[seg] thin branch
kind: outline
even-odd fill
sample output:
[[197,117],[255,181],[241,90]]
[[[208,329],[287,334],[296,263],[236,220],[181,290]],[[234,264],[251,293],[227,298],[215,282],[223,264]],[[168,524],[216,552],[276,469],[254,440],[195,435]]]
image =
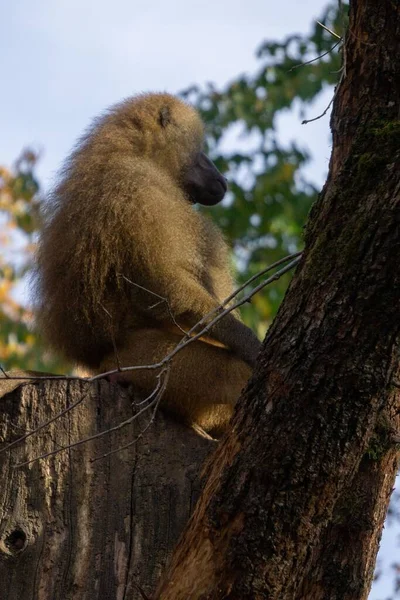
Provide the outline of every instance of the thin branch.
[[[120,371],[113,369],[94,376],[86,381],[93,381],[113,375],[117,373],[141,370],[155,370],[163,367],[180,351],[190,343],[194,342],[207,333],[221,319],[227,314],[246,303],[259,291],[271,283],[275,281],[298,264],[301,258],[301,252],[293,254],[297,257],[285,267],[277,272],[266,280],[262,282],[240,300],[236,302],[227,308],[223,308],[230,300],[250,282],[259,277],[262,272],[252,277],[230,296],[214,309],[206,315],[184,335],[181,341],[176,345],[174,349],[159,362],[148,365],[140,365],[125,367],[121,367]],[[218,313],[216,317],[200,330],[196,332],[199,326],[202,327],[215,313]],[[272,265],[264,270],[264,272],[270,271],[273,267]],[[282,259],[275,264],[282,262],[286,259]]]
[[224,300],[221,306],[225,306],[239,293],[243,290],[254,281],[260,277],[266,274],[270,271],[284,263],[301,256],[303,252],[299,251],[286,256],[263,269],[251,277],[243,284],[237,288],[235,290],[229,297]]
[[[158,381],[156,386],[155,388],[146,398],[139,402],[132,402],[132,406],[136,408],[138,408],[144,404],[149,403],[158,392],[161,386],[159,376],[160,376],[162,372],[157,376]],[[166,365],[167,367],[170,365]]]
[[314,118],[310,119],[303,120],[301,124],[307,124],[314,121],[318,120],[324,116],[325,116],[334,101],[336,97],[341,84],[346,75],[346,65],[345,54],[343,60],[343,65],[341,71],[341,75],[338,82],[331,100],[325,110],[318,116]]
[[115,357],[118,369],[120,368],[120,361],[117,347],[115,338],[115,334],[113,318],[110,312],[100,303],[101,308],[103,309],[105,313],[109,316],[110,320],[110,331],[112,342]]
[[108,457],[115,453],[119,452],[128,448],[135,444],[142,438],[145,433],[153,423],[161,400],[166,389],[169,377],[169,369],[168,369],[161,389],[156,402],[151,416],[149,421],[144,428],[139,434],[136,438],[127,444],[119,447],[104,454],[96,457],[90,460],[91,463],[95,462]]
[[331,48],[322,54],[312,59],[302,63],[297,64],[290,68],[287,72],[289,73],[298,68],[301,67],[311,64],[321,59],[332,52],[341,42],[341,38],[339,41],[334,44]]
[[[44,380],[46,381],[50,380],[73,381],[77,381],[90,382],[92,379],[88,377],[83,377],[76,375],[26,375],[22,376],[16,375],[11,375],[7,374],[6,378],[10,380],[15,380],[28,381],[32,382]],[[0,370],[5,373],[3,369],[0,366]]]
[[[164,362],[133,367],[121,367],[121,370],[115,369],[89,377],[83,377],[76,375],[37,375],[15,376],[9,375],[0,365],[0,369],[3,373],[5,378],[12,380],[31,381],[52,380],[92,382],[110,375],[127,370],[152,369],[156,369],[164,366]],[[250,278],[240,286],[227,298],[219,305],[204,317],[188,332],[182,329],[171,314],[174,323],[182,332],[187,338],[187,335],[205,322],[213,315],[217,313],[233,299],[240,292],[254,281],[276,267],[294,258],[302,256],[300,251],[286,256],[265,268]],[[229,312],[249,301],[255,293],[276,279],[277,278],[273,277],[265,281],[261,288],[257,287],[255,291],[245,296],[243,300],[232,306]],[[159,297],[164,301],[165,299],[126,278],[128,282],[150,293]],[[210,326],[215,324],[211,322]],[[188,341],[193,340],[191,337]]]
[[332,104],[334,100],[336,94],[335,93],[324,111],[318,116],[314,118],[310,119],[306,119],[301,122],[302,126],[304,124],[307,124],[320,119],[321,118],[326,115]]
[[[159,404],[160,399],[158,394],[157,397],[151,401],[149,405],[141,409],[131,417],[115,426],[108,429],[65,446],[61,446],[57,449],[46,453],[24,462],[15,464],[14,468],[22,467],[33,463],[37,461],[54,455],[64,450],[68,450],[102,437],[106,435],[119,430],[135,421],[138,417],[155,404]],[[157,377],[161,376],[163,372],[161,372]],[[165,387],[161,387],[161,390],[163,391]],[[149,397],[150,397],[154,394],[152,393]]]
[[[219,313],[226,306],[242,291],[254,281],[265,274],[284,263],[297,257],[301,257],[302,253],[301,251],[289,255],[275,262],[251,277],[240,286],[218,306],[206,315],[187,333],[190,335],[200,326],[211,318],[215,314]],[[244,298],[244,302],[240,302],[240,304],[236,304],[232,309],[233,310],[244,303],[249,301],[256,292],[255,291]],[[275,279],[268,279],[263,283],[267,285]],[[254,288],[257,290],[260,288]]]
[[139,592],[142,598],[142,600],[151,600],[145,593],[142,589],[137,583],[133,582],[133,584]]
[[0,454],[10,449],[20,443],[24,441],[32,435],[37,433],[43,429],[75,408],[85,400],[89,392],[85,392],[81,398],[74,403],[70,405],[60,412],[45,422],[44,422],[34,429],[26,433],[22,436],[16,440],[10,443],[3,448],[0,449]]
[[[197,339],[209,331],[210,328],[226,315],[247,302],[258,292],[268,285],[277,280],[290,270],[296,266],[300,261],[302,253],[300,252],[293,255],[291,255],[297,257],[285,267],[281,269],[271,276],[266,280],[262,282],[241,299],[228,308],[221,310],[236,294],[236,292],[226,299],[218,308],[213,310],[194,326],[188,333],[188,335],[193,334],[198,327],[200,325],[207,321],[211,316],[217,312],[219,312],[218,316],[214,319],[196,335],[190,338],[193,339]],[[237,290],[240,291],[250,282],[254,281],[260,275],[258,274],[251,278]],[[263,271],[266,272],[272,269],[273,265]],[[275,264],[279,264],[278,260]]]
[[339,35],[325,25],[317,20],[316,23],[322,27],[325,30],[333,36],[340,40],[343,39]]
[[345,37],[340,36],[320,22],[316,21],[319,25],[333,36],[337,38],[338,40],[334,47],[336,47],[341,41],[343,44],[343,64],[341,68],[341,74],[337,85],[336,85],[334,93],[332,98],[325,110],[318,116],[314,118],[310,119],[303,120],[301,124],[307,124],[315,121],[325,116],[333,103],[335,99],[339,89],[342,82],[346,76],[346,65],[347,67],[346,52]]
[[182,333],[186,334],[186,332],[177,322],[174,316],[168,300],[168,299],[132,281],[124,275],[119,275],[130,284],[144,291],[157,297],[160,301],[148,307],[149,309],[153,309],[162,303],[165,303],[171,319],[176,326],[180,329]]

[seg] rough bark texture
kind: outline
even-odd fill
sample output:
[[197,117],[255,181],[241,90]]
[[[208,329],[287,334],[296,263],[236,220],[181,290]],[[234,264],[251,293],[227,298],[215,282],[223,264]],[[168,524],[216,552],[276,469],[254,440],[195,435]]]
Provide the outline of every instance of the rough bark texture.
[[394,0],[353,0],[344,52],[346,70],[336,97],[332,120],[334,144],[328,181],[309,218],[304,256],[276,320],[268,334],[256,371],[238,406],[232,429],[210,460],[208,481],[189,525],[174,554],[171,565],[155,596],[163,600],[227,599],[365,599],[368,595],[382,526],[394,480],[398,456],[393,444],[393,429],[398,428],[396,394],[391,380],[399,367],[400,297],[400,52],[400,4]]
[[20,468],[13,468],[14,465],[109,428],[132,416],[131,399],[127,393],[107,383],[87,384],[76,382],[64,383],[52,382],[25,385],[0,399],[0,440],[10,442],[36,427],[83,396],[82,404],[21,444],[0,455],[0,600],[106,600],[143,599],[138,586],[149,595],[159,577],[183,527],[187,521],[199,492],[198,472],[205,456],[215,444],[159,414],[154,424],[136,444],[127,449],[95,462],[89,461],[133,440],[139,429],[131,425],[115,433]]
[[[374,573],[374,568],[383,526],[398,466],[398,451],[391,441],[391,429],[383,429],[378,426],[379,437],[373,439],[367,453],[363,457],[356,474],[348,484],[335,506],[333,514],[317,545],[313,548],[307,567],[304,579],[296,600],[323,600],[327,599],[354,600],[367,598],[369,593]],[[399,422],[397,409],[397,414],[392,410],[391,425]],[[392,409],[397,405],[393,401]]]

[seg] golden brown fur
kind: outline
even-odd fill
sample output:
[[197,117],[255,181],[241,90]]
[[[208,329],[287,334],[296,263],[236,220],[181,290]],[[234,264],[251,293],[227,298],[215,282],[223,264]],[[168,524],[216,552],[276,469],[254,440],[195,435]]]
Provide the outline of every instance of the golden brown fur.
[[[222,198],[220,175],[211,163],[199,168],[200,153],[203,142],[203,126],[195,110],[169,94],[150,94],[129,99],[113,108],[93,125],[66,163],[59,182],[50,197],[48,218],[39,247],[37,287],[39,327],[51,346],[67,358],[98,372],[117,367],[112,343],[114,337],[122,366],[151,363],[160,360],[179,341],[166,306],[149,293],[129,283],[125,278],[167,299],[174,317],[182,327],[190,328],[232,292],[232,284],[227,247],[219,231],[210,220],[193,209],[192,201],[212,204]],[[258,338],[231,313],[212,329],[209,335],[230,350],[215,347],[200,341],[192,343],[174,358],[170,380],[163,401],[165,406],[190,422],[194,422],[207,430],[219,430],[225,426],[241,388],[249,376],[259,345]],[[155,387],[155,372],[136,371],[124,375],[146,394]],[[210,201],[207,194],[216,190],[217,196]]]

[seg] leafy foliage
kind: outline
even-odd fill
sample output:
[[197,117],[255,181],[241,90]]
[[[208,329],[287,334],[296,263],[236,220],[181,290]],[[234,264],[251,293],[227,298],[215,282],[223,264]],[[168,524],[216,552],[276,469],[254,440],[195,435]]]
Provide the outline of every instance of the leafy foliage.
[[36,335],[31,331],[32,316],[31,311],[20,301],[22,285],[31,267],[37,231],[40,226],[39,209],[39,185],[33,171],[39,157],[36,152],[28,149],[23,151],[11,171],[0,166],[0,244],[2,251],[0,258],[0,365],[5,369],[22,368],[36,370],[54,370],[59,364],[41,347]]

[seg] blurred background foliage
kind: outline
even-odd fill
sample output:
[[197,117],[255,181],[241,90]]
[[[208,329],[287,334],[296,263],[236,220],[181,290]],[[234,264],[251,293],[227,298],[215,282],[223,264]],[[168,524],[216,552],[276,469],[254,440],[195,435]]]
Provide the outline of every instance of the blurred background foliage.
[[[339,14],[337,5],[330,5],[319,19],[327,28],[315,22],[310,36],[292,35],[281,41],[265,41],[257,51],[258,67],[255,72],[239,76],[220,90],[210,83],[203,87],[194,86],[182,92],[182,96],[198,108],[207,126],[208,151],[220,169],[229,179],[230,191],[224,203],[209,212],[232,243],[234,261],[239,281],[243,282],[269,264],[302,248],[302,229],[318,190],[303,176],[302,169],[312,157],[294,142],[287,146],[281,144],[277,130],[277,119],[280,114],[295,109],[301,113],[306,105],[310,105],[323,90],[337,82],[340,65],[340,48],[337,39],[328,29],[342,35],[346,10]],[[40,228],[40,206],[43,200],[35,173],[35,167],[40,157],[36,151],[26,148],[10,170],[0,168],[0,365],[5,369],[19,368],[63,372],[69,368],[44,350],[32,328],[32,315],[29,307],[19,301],[21,285],[32,267],[34,248]],[[276,312],[292,274],[288,274],[272,286],[259,293],[243,310],[244,319],[262,337]]]
[[34,250],[40,225],[40,205],[41,199],[38,182],[35,176],[35,167],[40,155],[32,149],[24,149],[11,170],[0,166],[0,330],[0,366],[6,370],[16,368],[46,371],[62,367],[61,363],[42,347],[39,339],[32,329],[32,310],[25,302],[20,302],[22,283],[28,276],[33,264]]

